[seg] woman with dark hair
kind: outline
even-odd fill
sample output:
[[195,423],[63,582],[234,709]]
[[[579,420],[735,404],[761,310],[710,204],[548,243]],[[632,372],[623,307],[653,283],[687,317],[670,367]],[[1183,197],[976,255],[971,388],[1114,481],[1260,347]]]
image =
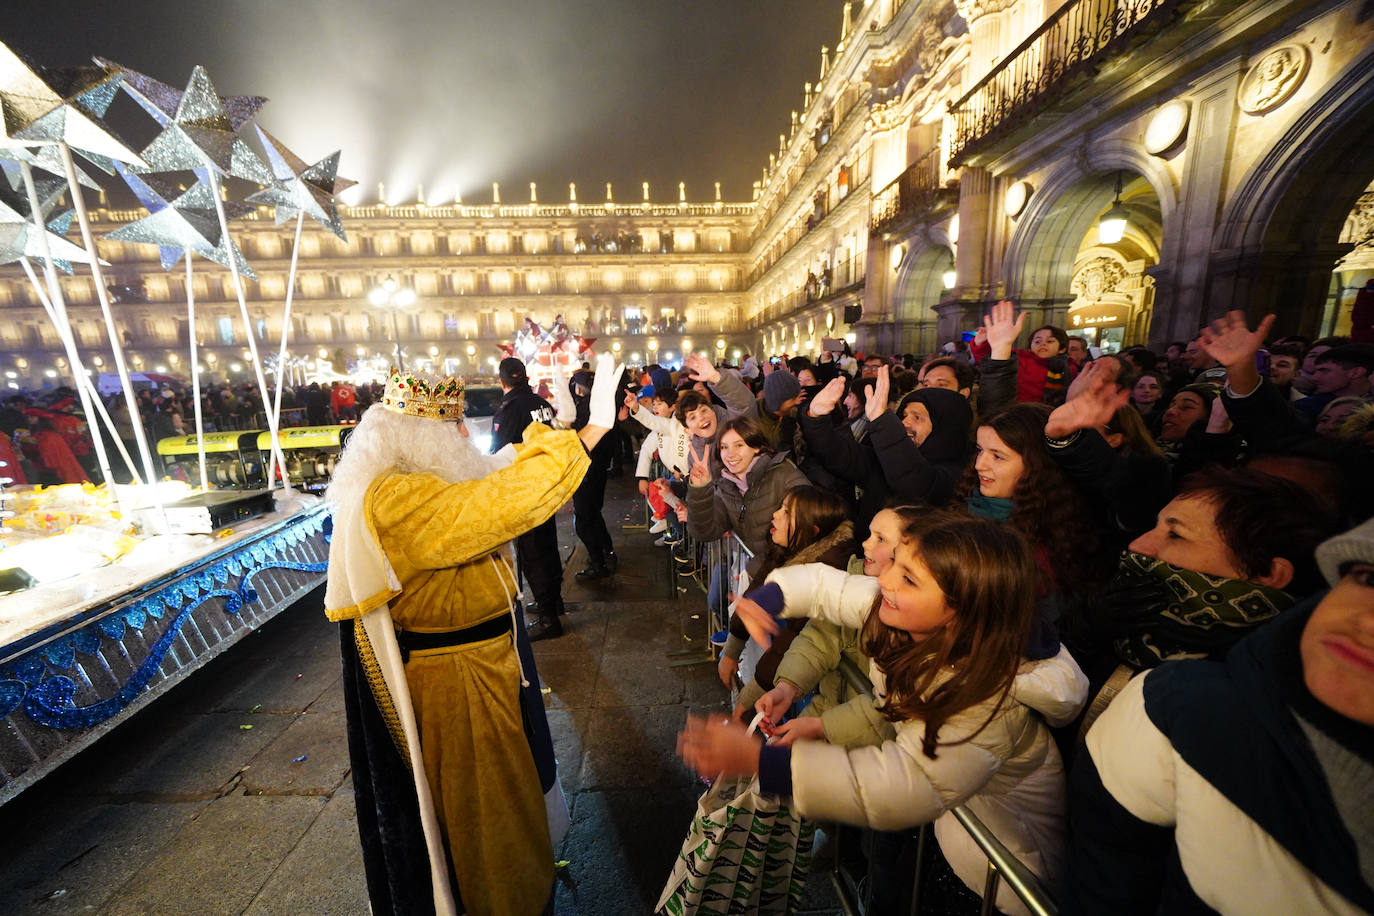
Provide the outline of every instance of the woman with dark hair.
[[[779,508],[773,513],[769,534],[769,545],[757,577],[763,578],[775,568],[817,562],[844,570],[854,549],[853,528],[847,517],[847,508],[843,500],[832,492],[810,485],[801,485],[788,490]],[[736,714],[751,710],[759,697],[774,686],[774,677],[784,653],[805,624],[805,620],[791,621],[773,642],[756,665],[753,680],[742,688],[736,703]],[[748,640],[748,633],[742,622],[732,614],[729,628],[730,634],[717,665],[721,678],[728,688],[738,668],[740,655]]]
[[1130,404],[1145,422],[1152,435],[1157,435],[1164,410],[1167,405],[1165,396],[1167,383],[1167,379],[1159,370],[1141,370],[1131,389]]
[[959,491],[972,515],[1005,521],[1023,533],[1033,545],[1043,575],[1041,597],[1057,599],[1043,606],[1050,621],[1057,619],[1062,593],[1088,594],[1101,577],[1098,560],[1099,527],[1076,487],[1044,447],[1045,426],[1051,412],[1047,405],[1017,403],[984,420],[977,429],[977,456]]
[[789,461],[776,451],[758,424],[748,417],[737,417],[722,424],[718,442],[719,460],[710,454],[711,446],[705,444],[692,462],[687,499],[689,533],[698,541],[713,540],[731,531],[753,556],[748,566],[751,577],[762,567],[769,542],[769,530],[773,514],[781,506],[785,494],[794,487],[808,483],[806,477]]

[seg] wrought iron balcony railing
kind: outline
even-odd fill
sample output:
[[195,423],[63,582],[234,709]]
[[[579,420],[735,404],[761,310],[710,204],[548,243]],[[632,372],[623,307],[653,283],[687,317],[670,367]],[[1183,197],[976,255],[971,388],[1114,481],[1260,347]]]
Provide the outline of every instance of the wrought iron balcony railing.
[[1069,0],[966,94],[950,105],[953,133],[950,165],[962,165],[967,156],[1047,105],[1077,78],[1091,74],[1106,56],[1121,51],[1153,27],[1168,21],[1182,4],[1180,0]]
[[921,218],[937,215],[942,205],[957,205],[958,193],[957,180],[944,187],[940,182],[939,147],[929,151],[875,195],[872,206],[871,230],[877,234],[888,232]]

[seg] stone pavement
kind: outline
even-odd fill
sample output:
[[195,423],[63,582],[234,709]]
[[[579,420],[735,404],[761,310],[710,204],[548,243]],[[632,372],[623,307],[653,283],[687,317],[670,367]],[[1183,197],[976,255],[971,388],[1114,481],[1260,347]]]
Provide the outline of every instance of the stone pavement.
[[[367,914],[344,729],[336,629],[323,618],[317,591],[179,686],[87,752],[0,810],[0,909],[9,914]],[[571,863],[557,893],[557,913],[589,916],[649,913],[657,899],[704,786],[674,756],[675,737],[686,711],[724,710],[727,697],[710,663],[670,668],[668,653],[702,644],[704,596],[693,581],[675,578],[666,551],[653,548],[645,530],[621,530],[622,521],[643,519],[630,481],[612,480],[605,511],[621,560],[621,572],[603,583],[574,583],[580,555],[570,558],[565,596],[571,604],[565,637],[535,645],[572,825],[557,855]],[[811,915],[840,911],[826,875],[812,875],[803,911]],[[559,514],[560,543],[567,557],[574,545],[569,508]]]

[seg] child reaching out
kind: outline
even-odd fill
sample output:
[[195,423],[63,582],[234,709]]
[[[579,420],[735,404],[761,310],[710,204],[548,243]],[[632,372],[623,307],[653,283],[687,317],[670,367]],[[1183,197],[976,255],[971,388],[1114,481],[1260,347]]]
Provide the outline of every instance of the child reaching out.
[[[948,811],[966,804],[1017,857],[1052,888],[1060,870],[1064,843],[1064,778],[1062,761],[1045,724],[1070,722],[1086,699],[1086,680],[1066,650],[1039,662],[1022,657],[1035,611],[1037,566],[1029,544],[1012,527],[981,519],[933,513],[906,527],[892,566],[875,580],[818,565],[782,568],[735,608],[754,637],[764,643],[780,628],[774,616],[812,616],[846,626],[861,626],[875,693],[897,737],[876,747],[848,748],[802,740],[791,746],[766,746],[726,718],[690,718],[678,741],[679,754],[700,774],[757,775],[763,792],[790,796],[799,815],[890,831],[933,821],[940,849],[953,872],[972,890],[982,888],[987,860]],[[1005,913],[1027,912],[1014,893],[1003,887],[995,903]]]

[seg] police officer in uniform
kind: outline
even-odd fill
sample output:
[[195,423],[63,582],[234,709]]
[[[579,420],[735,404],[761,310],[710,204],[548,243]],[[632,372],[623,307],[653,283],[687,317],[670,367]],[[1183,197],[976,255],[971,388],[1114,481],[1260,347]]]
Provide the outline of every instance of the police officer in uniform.
[[[563,628],[558,618],[564,611],[561,593],[562,567],[558,545],[555,518],[551,518],[516,539],[519,567],[534,597],[538,618],[527,630],[531,641],[563,636]],[[508,444],[521,442],[525,429],[532,421],[552,425],[556,413],[550,404],[531,390],[524,362],[509,356],[499,363],[499,380],[504,396],[494,416],[492,424],[492,451],[496,452]]]

